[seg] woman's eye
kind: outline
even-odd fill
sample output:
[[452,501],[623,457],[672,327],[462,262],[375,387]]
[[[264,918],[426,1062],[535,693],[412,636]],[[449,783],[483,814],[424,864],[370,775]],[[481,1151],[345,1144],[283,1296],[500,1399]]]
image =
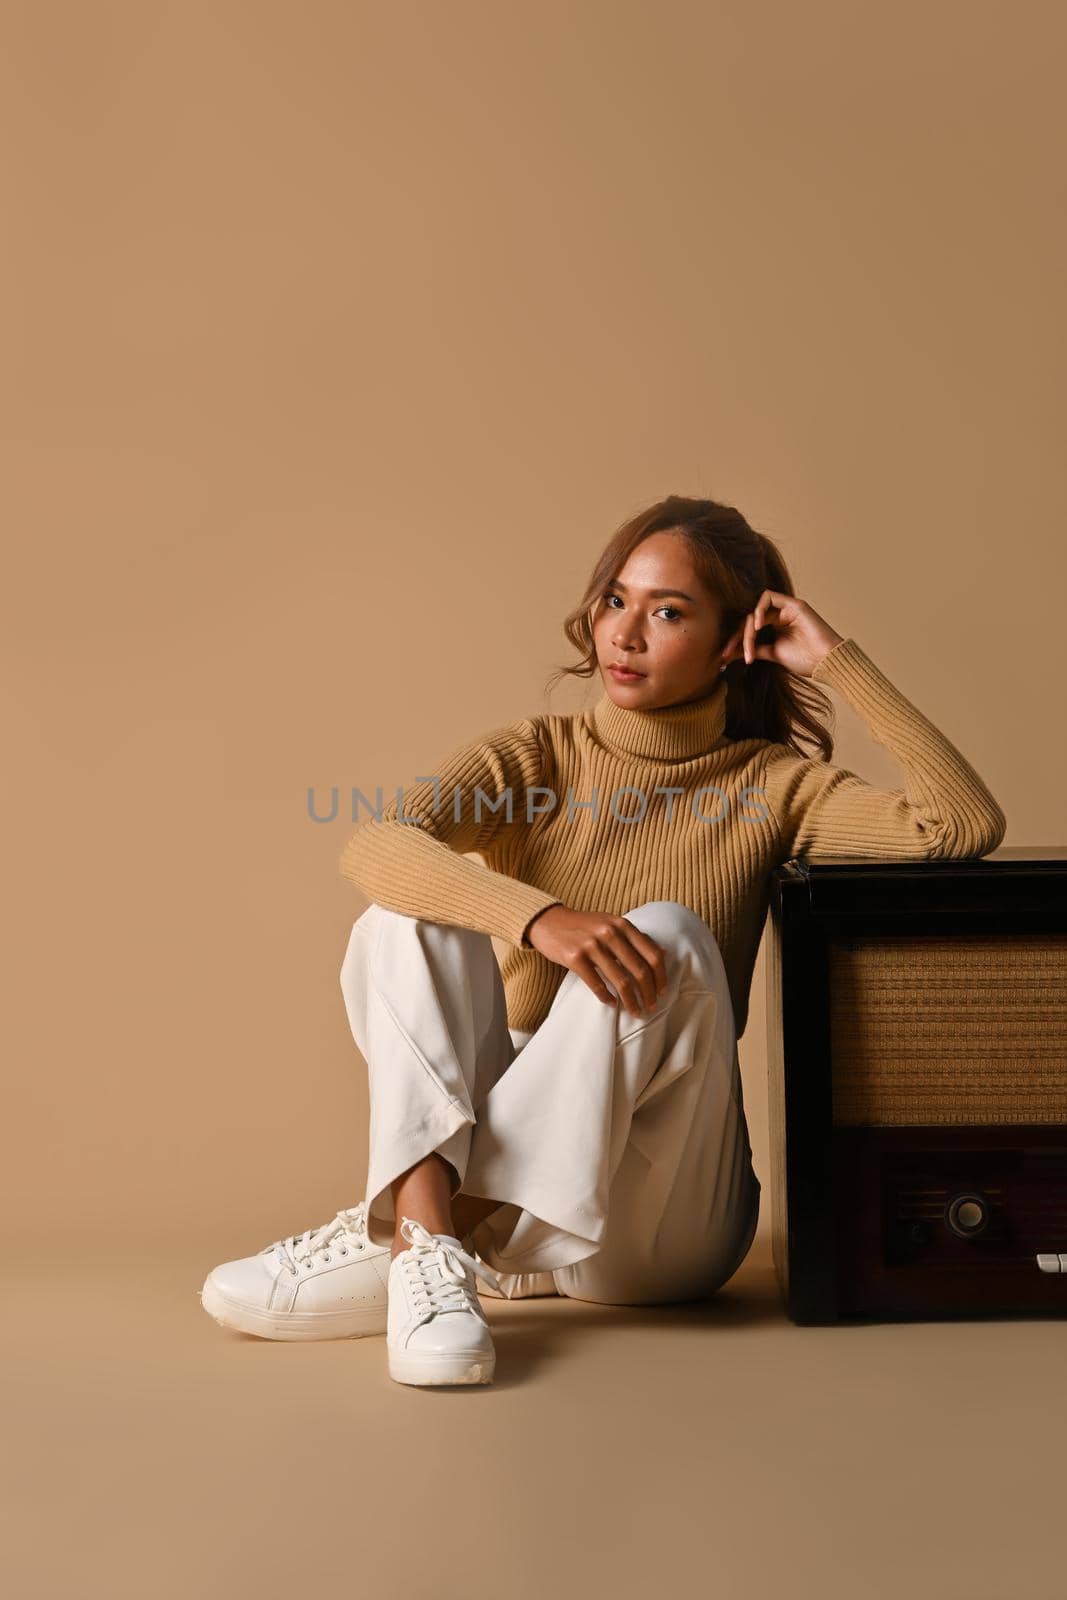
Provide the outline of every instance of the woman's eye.
[[[669,605],[657,608],[662,611],[670,611],[675,614],[667,620],[674,622],[682,619],[682,613],[676,608]],[[610,609],[611,602],[622,598],[612,592],[608,592],[603,596]]]

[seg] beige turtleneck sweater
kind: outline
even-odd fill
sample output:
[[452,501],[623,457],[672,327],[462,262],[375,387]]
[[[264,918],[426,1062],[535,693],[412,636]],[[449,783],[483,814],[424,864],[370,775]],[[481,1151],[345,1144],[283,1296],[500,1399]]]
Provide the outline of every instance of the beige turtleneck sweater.
[[891,683],[853,638],[835,645],[811,677],[838,690],[864,719],[873,737],[898,759],[906,775],[904,789],[880,791],[853,772],[765,740],[725,738],[726,680],[700,701],[648,711],[619,706],[606,695],[578,714],[538,714],[505,725],[461,745],[403,794],[358,825],[340,856],[340,871],[373,902],[407,915],[493,934],[509,945],[501,964],[510,1027],[531,1032],[541,1023],[567,970],[522,941],[534,915],[553,904],[623,915],[644,901],[675,898],[707,922],[719,943],[730,985],[738,1038],[746,1026],[751,976],[768,905],[770,872],[786,859],[956,859],[986,854],[1004,839],[1006,816],[978,774],[947,738]]

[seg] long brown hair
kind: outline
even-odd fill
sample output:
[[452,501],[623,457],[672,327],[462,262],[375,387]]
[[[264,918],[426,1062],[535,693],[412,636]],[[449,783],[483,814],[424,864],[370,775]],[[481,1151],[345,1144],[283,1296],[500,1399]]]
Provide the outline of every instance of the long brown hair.
[[[764,588],[794,595],[791,577],[780,550],[768,536],[754,530],[737,508],[712,500],[671,495],[625,521],[612,536],[596,562],[580,602],[564,621],[563,633],[583,658],[577,665],[557,667],[546,684],[546,694],[565,676],[591,678],[598,670],[591,619],[604,589],[616,578],[633,549],[655,532],[676,532],[686,539],[697,571],[722,608],[721,647],[756,604]],[[829,762],[833,754],[833,736],[827,724],[833,717],[833,701],[808,678],[796,676],[777,663],[757,660],[749,664],[737,658],[728,665],[724,674],[727,687],[725,735],[733,740],[758,739],[785,744],[802,756],[817,755]],[[771,637],[771,629],[759,631],[758,643]]]

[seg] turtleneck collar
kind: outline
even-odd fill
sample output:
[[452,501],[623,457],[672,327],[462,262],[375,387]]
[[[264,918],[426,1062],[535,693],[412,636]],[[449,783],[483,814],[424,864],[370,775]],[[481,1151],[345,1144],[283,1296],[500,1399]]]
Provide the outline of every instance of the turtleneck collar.
[[605,691],[592,709],[592,719],[596,732],[604,744],[618,751],[635,757],[665,761],[689,759],[711,751],[724,735],[727,686],[723,678],[715,688],[703,698],[684,704],[645,710],[617,705]]

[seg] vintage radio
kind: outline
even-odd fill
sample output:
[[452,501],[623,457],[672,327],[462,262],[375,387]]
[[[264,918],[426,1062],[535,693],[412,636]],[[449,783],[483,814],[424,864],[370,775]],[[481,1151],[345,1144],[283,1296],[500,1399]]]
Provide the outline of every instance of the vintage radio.
[[957,862],[789,861],[772,874],[768,974],[772,1237],[775,1268],[789,1314],[796,1323],[1067,1314],[1067,850],[1002,847],[986,858]]

